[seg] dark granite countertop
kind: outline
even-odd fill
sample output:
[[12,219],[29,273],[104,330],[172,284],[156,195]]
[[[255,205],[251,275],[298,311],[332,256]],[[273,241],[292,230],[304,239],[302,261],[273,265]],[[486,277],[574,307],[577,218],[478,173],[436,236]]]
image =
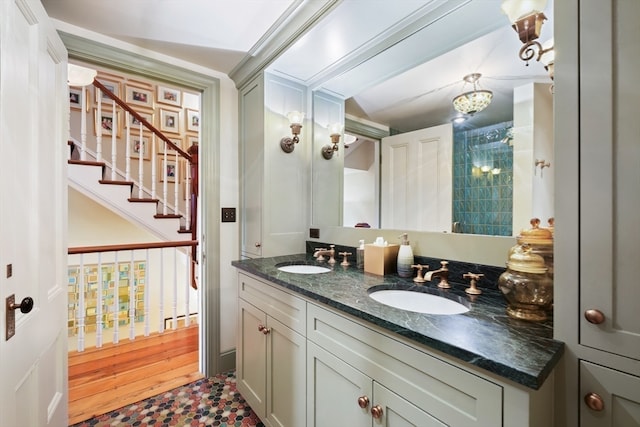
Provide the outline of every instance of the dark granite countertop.
[[[464,291],[466,285],[449,276],[454,289],[443,291],[437,288],[437,280],[417,287],[411,279],[405,279],[395,275],[377,276],[359,270],[353,265],[345,268],[337,263],[333,267],[326,262],[319,262],[307,253],[286,256],[232,261],[233,266],[336,309],[377,325],[389,331],[520,384],[536,390],[541,386],[561,357],[564,347],[563,343],[552,339],[553,329],[552,321],[537,323],[513,319],[505,314],[506,301],[498,289],[484,287],[482,296],[469,296]],[[390,307],[377,302],[367,295],[371,288],[411,289],[445,296],[462,302],[471,309],[467,313],[451,315],[435,315],[416,313]],[[276,267],[288,264],[301,264],[320,265],[333,268],[330,272],[318,274],[299,274],[282,272]]]

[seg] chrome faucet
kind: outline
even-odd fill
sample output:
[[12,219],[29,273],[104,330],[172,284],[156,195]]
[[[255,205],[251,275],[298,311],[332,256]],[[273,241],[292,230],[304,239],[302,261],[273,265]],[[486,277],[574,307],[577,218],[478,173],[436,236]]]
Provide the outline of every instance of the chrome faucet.
[[440,261],[441,268],[437,270],[429,271],[423,276],[426,281],[431,281],[433,277],[439,277],[440,281],[437,286],[440,288],[447,289],[452,288],[448,281],[449,271],[447,267],[448,263],[447,261]]
[[324,260],[324,255],[326,255],[330,257],[328,261],[329,264],[334,264],[336,263],[335,256],[336,251],[335,250],[335,245],[330,245],[330,249],[322,248],[316,248],[316,250],[313,255],[315,257],[320,261]]

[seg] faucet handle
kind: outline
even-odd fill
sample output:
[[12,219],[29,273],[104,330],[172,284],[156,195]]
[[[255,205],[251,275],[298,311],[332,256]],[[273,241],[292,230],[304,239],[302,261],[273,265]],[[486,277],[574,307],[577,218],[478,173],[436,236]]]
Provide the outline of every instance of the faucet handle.
[[347,259],[348,255],[349,256],[353,254],[349,252],[341,252],[338,254],[344,257],[342,262],[341,263],[342,266],[349,266],[350,264]]
[[420,265],[422,264],[418,264],[416,265],[411,265],[412,268],[417,268],[418,272],[417,271],[417,276],[412,280],[416,283],[422,283],[426,282],[426,281],[423,276],[422,270],[426,267],[427,270],[429,268],[428,264],[427,266]]
[[448,289],[452,288],[451,284],[449,283],[448,278],[449,271],[447,265],[450,263],[447,261],[440,261],[441,266],[440,270],[443,272],[440,275],[440,281],[437,286],[438,288],[443,289]]
[[470,287],[466,289],[465,288],[465,292],[471,295],[478,295],[482,293],[482,291],[481,290],[477,288],[477,281],[483,277],[484,277],[484,274],[476,274],[470,272],[463,275],[463,278],[468,279],[466,278],[470,279]]
[[314,258],[315,257],[316,257],[318,261],[321,261],[326,260],[321,252],[321,251],[325,251],[328,249],[324,248],[315,248]]

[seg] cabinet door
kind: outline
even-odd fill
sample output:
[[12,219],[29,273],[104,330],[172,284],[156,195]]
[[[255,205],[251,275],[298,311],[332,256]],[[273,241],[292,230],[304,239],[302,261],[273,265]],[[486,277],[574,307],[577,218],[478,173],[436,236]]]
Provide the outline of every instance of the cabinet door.
[[[372,394],[372,380],[368,377],[331,354],[307,340],[307,427],[333,427],[338,426],[361,427],[372,427],[372,418],[370,413]],[[367,403],[363,409],[359,404],[359,399]]]
[[266,408],[266,393],[267,387],[266,383],[267,371],[267,337],[260,331],[261,327],[266,327],[266,315],[261,311],[243,300],[239,300],[239,330],[236,359],[237,388],[255,412],[259,418],[264,419]]
[[265,423],[275,427],[304,427],[306,422],[306,377],[305,373],[306,361],[306,339],[302,336],[271,317],[267,317],[268,334],[267,347],[267,409]]
[[262,78],[258,78],[243,90],[240,96],[240,105],[242,122],[240,126],[240,133],[241,203],[241,211],[240,218],[242,254],[248,257],[260,257],[262,253],[262,219],[264,168],[264,87]]
[[430,415],[426,412],[379,384],[374,382],[374,398],[373,405],[378,406],[381,410],[382,418],[375,418],[373,426],[396,427],[446,427],[446,425]]
[[640,207],[640,145],[638,141],[640,122],[636,117],[638,101],[637,77],[640,73],[640,28],[637,21],[640,15],[640,1],[582,1],[580,7],[580,27],[586,30],[580,32],[580,85],[589,91],[580,98],[580,183],[580,306],[583,314],[588,310],[599,310],[604,316],[604,321],[593,325],[582,315],[580,329],[580,344],[640,360],[640,325],[637,308],[640,297],[640,288],[637,284],[640,268],[637,257],[640,252],[640,223],[637,218]]
[[[580,426],[585,427],[640,427],[640,378],[611,369],[583,361],[580,365],[581,389],[581,399],[583,399],[580,412]],[[590,409],[584,398],[593,392],[598,396],[590,396],[594,399],[601,399],[604,408],[600,411]]]

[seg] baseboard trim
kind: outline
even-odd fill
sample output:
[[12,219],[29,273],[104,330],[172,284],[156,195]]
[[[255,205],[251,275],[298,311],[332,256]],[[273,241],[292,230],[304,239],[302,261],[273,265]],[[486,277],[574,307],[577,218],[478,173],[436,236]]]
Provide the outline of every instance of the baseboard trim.
[[230,371],[235,370],[236,364],[236,353],[235,349],[221,354],[219,359],[220,365],[220,372],[226,372]]

